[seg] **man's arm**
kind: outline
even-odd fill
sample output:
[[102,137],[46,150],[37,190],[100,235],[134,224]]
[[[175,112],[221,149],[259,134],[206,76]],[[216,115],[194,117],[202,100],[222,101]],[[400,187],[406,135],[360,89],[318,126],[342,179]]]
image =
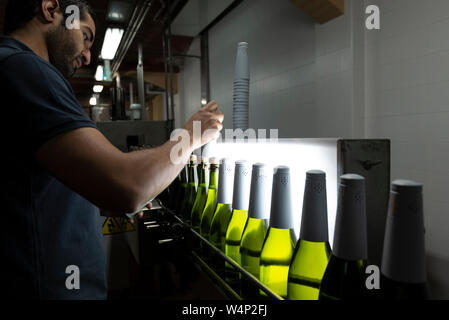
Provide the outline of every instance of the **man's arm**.
[[[128,153],[122,152],[116,148],[97,130],[93,128],[80,128],[58,136],[45,143],[36,153],[38,163],[64,184],[100,208],[113,212],[122,213],[136,212],[146,201],[156,196],[170,184],[182,169],[192,151],[217,137],[219,132],[222,128],[223,114],[216,111],[218,106],[215,102],[211,102],[192,116],[184,127],[192,137],[190,147],[180,151],[181,163],[176,164],[171,161],[170,154],[172,149],[178,142],[168,141],[160,147]],[[201,121],[202,136],[198,141],[193,135],[193,121]]]

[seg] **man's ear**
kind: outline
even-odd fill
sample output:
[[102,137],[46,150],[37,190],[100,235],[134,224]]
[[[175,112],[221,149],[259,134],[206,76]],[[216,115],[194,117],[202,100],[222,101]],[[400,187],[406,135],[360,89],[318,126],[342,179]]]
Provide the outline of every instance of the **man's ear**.
[[41,6],[41,10],[43,17],[45,21],[51,23],[55,21],[56,19],[56,14],[59,10],[60,8],[59,1],[57,0],[42,0]]

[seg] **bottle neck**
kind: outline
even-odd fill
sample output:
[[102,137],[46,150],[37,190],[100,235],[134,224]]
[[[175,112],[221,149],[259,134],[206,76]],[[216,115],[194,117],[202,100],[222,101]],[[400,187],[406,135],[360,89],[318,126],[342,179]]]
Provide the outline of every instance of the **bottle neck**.
[[294,225],[292,213],[291,183],[290,173],[288,168],[281,168],[276,171],[273,178],[272,193],[272,197],[270,215],[270,226],[281,229],[293,229]]
[[186,170],[187,171],[185,167],[184,167],[181,172],[181,183],[183,184],[187,183],[187,174]]
[[215,165],[211,165],[210,170],[209,187],[209,189],[215,189],[217,188],[218,180],[218,167]]
[[250,196],[248,212],[249,212],[249,217],[257,219],[268,219],[270,215],[270,206],[271,188],[271,184],[269,180],[268,171],[265,166],[256,167],[256,164],[253,168],[251,179]]
[[384,245],[381,269],[381,273],[391,280],[403,283],[423,283],[427,282],[425,247],[424,220],[423,215],[423,204],[422,195],[412,197],[392,192],[386,226],[384,241]]
[[232,197],[233,189],[232,191],[233,183],[233,179],[234,173],[232,168],[226,163],[222,163],[219,168],[219,179],[218,184],[219,184],[217,192],[217,202],[225,204],[232,204]]
[[249,204],[249,198],[250,180],[251,176],[248,167],[244,166],[237,166],[236,164],[234,184],[233,192],[232,205],[234,209],[247,211]]
[[300,232],[300,239],[302,239],[311,242],[315,242],[320,243],[329,241],[328,232],[327,216],[322,215],[322,216],[308,214],[305,212],[303,212],[302,216]]
[[327,215],[328,217],[326,186],[325,175],[319,171],[309,171],[307,174],[303,202],[302,215],[300,233],[300,239],[312,242],[328,242],[328,224]]
[[196,165],[189,165],[189,175],[188,180],[189,184],[195,184],[195,173]]
[[335,225],[335,230],[333,248],[333,254],[342,259],[355,261],[356,260],[365,260],[368,258],[367,251],[367,230],[366,213],[364,193],[360,194],[353,190],[340,188],[339,195],[339,200]]
[[202,164],[201,166],[200,175],[200,184],[205,184],[206,182],[206,172],[207,166],[206,164]]

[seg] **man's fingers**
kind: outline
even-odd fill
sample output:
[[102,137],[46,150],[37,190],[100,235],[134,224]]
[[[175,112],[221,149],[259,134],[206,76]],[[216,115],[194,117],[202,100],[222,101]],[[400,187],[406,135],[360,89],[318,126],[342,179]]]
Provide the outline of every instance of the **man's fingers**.
[[223,128],[223,124],[217,120],[213,119],[211,119],[207,121],[205,125],[205,131],[214,130],[221,131]]
[[208,103],[204,108],[209,111],[214,112],[218,109],[218,103],[216,101],[212,101]]
[[134,224],[135,220],[134,221],[134,217],[140,218],[142,218],[144,214],[144,212],[142,211],[138,213],[133,217],[129,218],[128,219],[131,224]]
[[211,118],[216,120],[220,122],[221,124],[224,120],[224,114],[221,112],[216,112],[211,115]]

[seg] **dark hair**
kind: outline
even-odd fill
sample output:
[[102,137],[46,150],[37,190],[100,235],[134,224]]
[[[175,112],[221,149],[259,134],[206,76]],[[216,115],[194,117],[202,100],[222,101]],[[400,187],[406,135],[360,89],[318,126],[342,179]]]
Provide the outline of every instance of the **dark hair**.
[[[4,34],[10,34],[16,30],[25,26],[36,15],[43,0],[9,0],[5,12]],[[66,18],[70,15],[66,13],[66,8],[71,5],[79,6],[81,19],[85,19],[86,11],[96,23],[96,16],[92,8],[86,0],[59,0],[60,10]]]

